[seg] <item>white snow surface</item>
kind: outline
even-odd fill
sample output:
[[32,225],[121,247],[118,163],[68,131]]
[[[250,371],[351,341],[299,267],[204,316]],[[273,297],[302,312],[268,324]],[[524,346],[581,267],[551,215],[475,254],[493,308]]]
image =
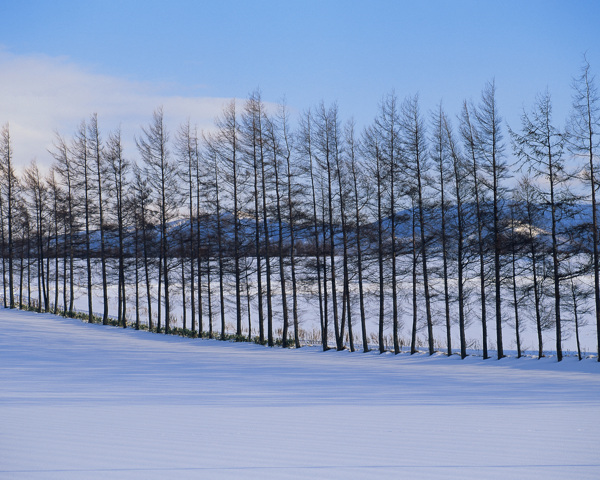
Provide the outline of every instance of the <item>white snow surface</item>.
[[462,361],[458,356],[328,352],[312,347],[293,350],[211,340],[190,339],[88,324],[51,315],[0,309],[0,478],[5,479],[270,479],[359,479],[391,477],[429,479],[600,478],[600,366],[596,360],[569,357],[559,364],[555,358],[484,360],[472,356]]

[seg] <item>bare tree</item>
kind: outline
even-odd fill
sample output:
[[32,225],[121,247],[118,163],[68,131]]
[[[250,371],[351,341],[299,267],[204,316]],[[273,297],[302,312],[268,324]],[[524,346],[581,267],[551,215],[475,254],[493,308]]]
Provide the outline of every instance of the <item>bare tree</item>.
[[[197,156],[198,152],[197,145],[198,141],[188,119],[188,121],[180,126],[177,135],[176,143],[181,165],[180,171],[182,172],[187,187],[188,199],[188,221],[187,225],[189,229],[188,248],[184,251],[182,249],[182,271],[184,271],[185,260],[189,255],[190,263],[190,284],[191,293],[190,297],[191,317],[191,327],[192,331],[196,331],[195,270],[195,261],[198,256],[197,251],[197,245],[200,243],[196,239],[194,232],[194,182],[197,181],[195,171],[198,167],[198,160]],[[184,309],[184,330],[186,327],[185,307]],[[185,300],[185,289],[183,289],[183,297]],[[184,282],[186,276],[182,275]]]
[[483,206],[484,200],[483,189],[481,185],[483,176],[479,151],[479,143],[477,131],[472,120],[471,108],[466,101],[463,104],[460,120],[460,130],[465,150],[465,154],[469,160],[472,180],[477,233],[476,239],[477,249],[477,254],[479,258],[480,299],[481,311],[482,337],[483,358],[488,360],[487,309],[486,276],[485,249],[484,224],[484,211]]
[[279,268],[279,280],[280,286],[283,321],[282,336],[282,347],[287,348],[288,344],[289,314],[287,300],[286,278],[284,260],[284,236],[282,206],[282,179],[280,179],[285,146],[282,143],[282,132],[287,121],[285,112],[280,112],[275,118],[266,118],[265,135],[267,151],[270,158],[273,175],[273,183],[275,191],[275,219],[277,226],[277,252]]
[[85,121],[82,121],[73,141],[72,149],[75,162],[76,184],[78,193],[83,197],[79,200],[83,203],[84,220],[85,226],[85,254],[86,260],[87,282],[88,312],[88,321],[93,323],[93,287],[91,257],[92,257],[91,244],[92,212],[92,184],[91,173],[92,165],[89,156],[87,127]]
[[[256,261],[257,298],[259,322],[259,343],[265,344],[264,321],[264,309],[262,275],[261,214],[260,202],[262,189],[260,187],[262,167],[264,160],[264,143],[263,124],[264,108],[259,91],[254,91],[246,102],[241,120],[242,141],[245,152],[246,161],[252,171],[253,187],[255,249],[254,253]],[[266,211],[261,213],[266,217]]]
[[[226,337],[225,308],[225,250],[227,247],[227,240],[225,240],[222,210],[222,185],[224,173],[221,168],[218,151],[218,138],[209,134],[204,134],[204,140],[207,158],[210,163],[210,168],[209,173],[212,178],[208,179],[205,186],[212,196],[214,208],[214,217],[216,217],[216,255],[218,259],[219,299],[219,303],[221,326],[221,338],[223,341]],[[210,266],[207,272],[208,278],[207,277],[209,308],[209,334],[212,338],[212,329],[211,296],[210,287],[211,283],[210,278]],[[209,253],[209,265],[212,252],[211,250]]]
[[292,289],[292,313],[294,329],[294,338],[295,348],[300,348],[299,329],[298,294],[298,288],[296,270],[296,224],[297,208],[296,204],[299,200],[300,196],[300,185],[296,184],[297,176],[297,172],[292,170],[292,156],[294,151],[293,138],[291,134],[288,130],[287,112],[284,107],[282,112],[283,144],[283,155],[285,159],[285,175],[287,191],[287,219],[290,238],[289,242]]
[[509,204],[510,218],[510,226],[507,238],[509,242],[512,270],[511,274],[512,286],[515,329],[515,338],[517,349],[517,358],[522,357],[521,342],[521,332],[520,311],[519,307],[521,302],[517,280],[519,273],[517,270],[522,250],[525,242],[519,228],[518,213],[518,196]]
[[[587,162],[585,170],[585,178],[589,183],[592,214],[592,255],[594,275],[594,291],[596,326],[598,351],[600,351],[600,258],[599,249],[600,237],[598,219],[597,191],[600,185],[598,159],[600,148],[600,98],[595,77],[591,72],[589,62],[584,58],[581,74],[573,81],[573,96],[572,113],[567,126],[566,138],[569,151],[574,155],[583,159]],[[597,359],[600,363],[600,354]]]
[[[8,252],[9,288],[9,308],[15,308],[14,295],[13,262],[14,251],[13,253],[13,216],[15,187],[16,179],[13,166],[12,153],[9,125],[5,124],[0,133],[0,174],[2,177],[2,183],[6,190],[5,196],[7,216]],[[2,257],[4,262],[4,252],[2,249]],[[5,300],[7,295],[4,295]]]
[[[175,219],[180,205],[180,198],[177,179],[177,164],[171,160],[168,148],[169,136],[164,123],[164,117],[162,107],[154,111],[152,122],[148,126],[142,129],[143,135],[136,139],[137,148],[147,169],[149,182],[156,197],[156,202],[159,210],[161,238],[160,245],[162,264],[160,269],[163,275],[158,278],[164,280],[165,330],[165,334],[170,333],[170,320],[169,273],[170,269],[169,260],[169,222]],[[159,299],[160,297],[160,285],[159,287]]]
[[542,199],[529,176],[525,176],[518,184],[514,194],[514,200],[518,210],[516,216],[525,227],[526,243],[525,248],[528,252],[531,272],[530,285],[524,286],[525,294],[530,296],[533,294],[536,330],[538,343],[538,358],[543,357],[543,335],[544,325],[542,309],[542,297],[543,293],[539,271],[546,254],[540,239],[541,230],[539,227],[542,215]]
[[[21,195],[17,196],[16,210],[17,214],[16,218],[17,222],[16,225],[18,233],[20,246],[19,250],[20,254],[19,257],[20,261],[19,270],[19,297],[18,304],[19,308],[23,308],[25,306],[23,294],[24,287],[25,267],[29,273],[30,257],[30,232],[31,228],[30,221],[30,213],[24,200],[22,194],[22,186],[20,187]],[[27,306],[30,307],[30,297],[27,301]]]
[[[74,160],[65,140],[60,134],[56,133],[53,149],[50,152],[55,160],[55,169],[60,178],[65,189],[64,196],[64,201],[66,204],[64,224],[63,271],[63,300],[65,312],[69,313],[73,311],[74,299],[74,260],[75,256],[74,245],[75,221],[76,211],[75,207],[76,179]],[[67,299],[67,276],[69,283],[69,295]],[[67,273],[67,262],[68,264],[68,276]],[[68,249],[66,244],[68,238]]]
[[240,247],[241,243],[239,215],[240,211],[240,195],[241,176],[239,159],[240,147],[240,128],[238,121],[235,101],[231,101],[224,109],[220,118],[216,122],[217,132],[213,146],[219,160],[223,167],[224,178],[231,189],[233,231],[234,235],[233,242],[233,252],[235,284],[236,318],[236,336],[241,339],[242,330],[241,276],[240,255]]
[[7,290],[6,267],[6,258],[5,252],[6,246],[5,225],[4,202],[3,198],[2,189],[0,189],[0,255],[2,259],[3,301],[3,307],[5,308],[8,306],[7,301]]
[[434,351],[433,324],[431,308],[431,299],[429,283],[428,256],[426,244],[425,199],[425,173],[428,169],[427,162],[426,135],[424,122],[420,113],[418,96],[406,98],[402,106],[401,125],[402,144],[405,156],[403,167],[408,174],[412,176],[412,181],[416,180],[416,194],[418,218],[418,223],[420,234],[420,255],[421,259],[426,312],[429,354],[433,355]]
[[433,118],[433,135],[432,142],[433,146],[431,154],[438,173],[438,181],[433,183],[434,187],[437,191],[439,196],[439,205],[441,220],[440,230],[441,242],[442,270],[442,279],[444,287],[444,306],[446,333],[447,354],[452,356],[452,345],[450,311],[450,307],[448,257],[448,238],[447,221],[449,207],[446,192],[448,180],[446,179],[451,176],[449,165],[450,161],[450,149],[448,145],[448,136],[445,130],[446,116],[440,103],[438,111]]
[[[571,313],[571,317],[574,324],[576,344],[578,359],[582,361],[581,334],[581,328],[587,325],[585,318],[588,314],[592,313],[592,308],[589,308],[589,300],[593,295],[593,285],[591,289],[590,287],[577,278],[576,274],[572,274],[567,277],[566,285],[568,292],[564,297],[565,301],[565,305]],[[569,264],[566,269],[570,272],[579,268],[575,265]]]
[[109,305],[108,294],[107,265],[106,254],[105,231],[103,189],[103,184],[106,171],[105,158],[102,142],[98,126],[97,114],[93,113],[88,124],[88,142],[89,156],[93,164],[93,175],[95,175],[96,184],[95,186],[97,202],[95,202],[98,215],[98,226],[100,234],[100,256],[102,277],[103,299],[103,314],[102,318],[103,324],[108,324],[108,318]]
[[364,177],[360,175],[363,167],[360,163],[359,156],[360,145],[355,137],[353,122],[349,122],[346,126],[345,133],[345,142],[347,146],[347,160],[350,177],[351,177],[352,193],[351,197],[354,209],[354,215],[353,224],[355,235],[356,261],[356,273],[358,277],[359,299],[361,330],[363,349],[365,353],[369,351],[366,323],[365,302],[365,296],[363,278],[363,264],[362,225],[362,216],[361,212],[365,204],[368,199],[364,198],[364,188],[359,190],[359,186],[364,184]]
[[550,210],[551,222],[551,244],[554,293],[554,307],[556,334],[557,359],[562,361],[562,341],[560,273],[559,244],[558,236],[559,206],[567,200],[568,192],[565,184],[568,179],[565,170],[565,165],[563,157],[564,138],[562,134],[552,123],[552,107],[550,95],[547,91],[543,94],[538,96],[531,114],[524,112],[521,119],[522,125],[522,134],[511,131],[515,153],[528,171],[534,178],[543,180],[545,185],[537,188]]
[[[196,225],[196,248],[195,255],[197,263],[198,286],[197,291],[198,326],[198,333],[201,338],[203,331],[203,304],[202,259],[202,253],[203,247],[202,242],[203,238],[201,232],[201,215],[200,210],[201,206],[201,178],[203,178],[203,172],[201,172],[201,162],[204,160],[201,156],[197,131],[195,128],[194,135],[194,158],[195,162],[194,166],[196,193],[196,213],[195,217]],[[205,231],[205,238],[207,236]],[[210,292],[209,284],[208,288]]]
[[503,158],[503,148],[501,126],[501,118],[498,112],[495,90],[495,80],[487,83],[482,93],[480,104],[475,111],[475,116],[477,123],[477,132],[478,146],[484,161],[484,166],[491,178],[490,188],[492,193],[493,203],[493,225],[492,230],[494,257],[496,336],[498,360],[504,356],[503,349],[501,299],[501,268],[500,257],[501,247],[500,243],[501,235],[501,222],[500,217],[501,213],[502,189],[500,182],[506,175],[506,164]]
[[148,175],[136,165],[134,165],[132,188],[132,206],[135,211],[135,220],[136,218],[135,230],[136,242],[141,242],[142,258],[146,291],[148,321],[147,322],[149,330],[153,332],[152,302],[151,285],[150,264],[153,253],[151,246],[155,243],[152,216],[152,211],[150,207],[152,200],[152,192],[148,180]]
[[[327,109],[322,101],[317,109],[314,117],[315,127],[315,147],[314,151],[318,166],[322,170],[326,185],[325,191],[326,197],[327,226],[330,273],[331,291],[336,348],[339,350],[343,349],[343,340],[340,334],[340,327],[337,294],[337,283],[335,259],[336,255],[334,213],[334,195],[335,197],[334,183],[337,174],[336,165],[339,160],[339,123],[337,107],[336,103]],[[325,293],[328,287],[324,283]]]
[[417,340],[418,320],[418,265],[420,248],[417,236],[417,202],[416,189],[414,188],[409,191],[411,202],[411,231],[412,275],[412,311],[411,348],[410,350],[411,356],[417,352],[416,344]]
[[397,262],[397,219],[398,199],[401,188],[399,180],[401,139],[399,113],[396,94],[392,93],[382,99],[379,113],[375,119],[373,127],[379,139],[378,149],[385,177],[385,187],[381,192],[384,211],[384,215],[389,218],[390,228],[390,250],[389,255],[391,262],[391,286],[392,308],[392,334],[395,354],[401,353],[398,339],[399,321],[399,309],[397,279],[398,275]]
[[454,189],[454,201],[456,205],[456,261],[458,281],[457,290],[458,307],[459,313],[459,329],[461,356],[462,360],[467,356],[466,347],[465,324],[465,304],[464,273],[466,261],[465,254],[465,241],[466,221],[465,202],[468,197],[467,189],[469,188],[469,167],[459,148],[450,123],[448,118],[442,114],[442,122],[450,157],[451,169],[451,173]]
[[59,248],[59,224],[61,213],[59,206],[62,199],[62,192],[56,178],[56,172],[54,168],[49,171],[47,181],[47,185],[52,206],[52,218],[53,228],[52,235],[48,234],[48,239],[53,238],[54,248],[54,254],[53,252],[55,269],[54,300],[54,306],[53,313],[58,315],[59,282],[60,278],[59,267],[59,259],[60,255]]
[[29,201],[29,204],[35,215],[37,258],[38,305],[38,312],[48,311],[48,295],[44,272],[44,252],[45,216],[45,207],[47,203],[47,188],[42,179],[36,162],[32,160],[32,163],[25,169],[24,176],[25,187]]
[[320,233],[319,220],[317,212],[318,207],[317,194],[317,172],[313,146],[313,120],[311,111],[307,111],[303,116],[300,123],[299,142],[298,142],[300,153],[306,163],[305,168],[309,175],[310,181],[312,216],[312,228],[314,239],[314,248],[317,277],[318,298],[319,306],[320,326],[322,347],[324,351],[328,350],[328,321],[326,313],[326,306],[324,302],[323,285],[322,280],[325,276],[320,259],[323,248],[320,242]]
[[378,333],[379,352],[384,354],[385,350],[384,332],[385,318],[385,286],[384,263],[384,233],[383,229],[384,217],[384,180],[388,173],[383,157],[381,145],[381,139],[375,127],[370,125],[364,132],[361,144],[362,148],[362,154],[367,160],[370,173],[375,179],[376,186],[375,203],[375,215],[377,227],[377,245],[376,252],[377,256],[379,292]]
[[[127,175],[129,170],[130,164],[124,157],[120,129],[110,134],[106,147],[106,160],[111,179],[110,184],[110,191],[114,196],[114,212],[116,217],[118,241],[118,299],[117,318],[119,323],[126,329],[126,300],[127,296],[125,291],[126,277],[125,258],[126,210],[125,206],[128,186]],[[139,320],[135,325],[139,329]],[[136,262],[138,258],[136,253]]]

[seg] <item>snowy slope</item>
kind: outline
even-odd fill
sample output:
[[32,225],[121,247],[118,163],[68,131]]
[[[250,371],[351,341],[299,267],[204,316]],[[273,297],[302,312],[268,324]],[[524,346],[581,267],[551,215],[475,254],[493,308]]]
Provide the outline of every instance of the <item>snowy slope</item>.
[[287,351],[254,345],[172,337],[88,324],[58,317],[0,309],[0,478],[21,479],[139,478],[274,479],[317,478],[359,479],[398,476],[409,478],[566,478],[597,479],[600,474],[600,366],[596,361],[568,358],[559,365],[554,359],[487,360],[403,355],[321,352],[316,347]]

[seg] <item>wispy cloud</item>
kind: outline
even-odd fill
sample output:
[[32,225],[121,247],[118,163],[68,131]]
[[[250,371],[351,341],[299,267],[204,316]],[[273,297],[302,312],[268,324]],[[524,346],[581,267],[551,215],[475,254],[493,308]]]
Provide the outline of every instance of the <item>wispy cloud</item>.
[[38,55],[16,55],[0,48],[0,126],[9,121],[16,166],[27,165],[35,157],[40,165],[49,165],[52,159],[48,152],[57,131],[68,137],[74,132],[82,120],[89,118],[92,113],[97,113],[104,136],[117,127],[121,127],[127,155],[135,158],[134,136],[140,132],[140,126],[148,123],[154,110],[161,105],[171,130],[188,118],[201,129],[210,127],[228,99],[174,96],[161,93],[161,85],[139,82],[97,73],[74,63],[67,58]]

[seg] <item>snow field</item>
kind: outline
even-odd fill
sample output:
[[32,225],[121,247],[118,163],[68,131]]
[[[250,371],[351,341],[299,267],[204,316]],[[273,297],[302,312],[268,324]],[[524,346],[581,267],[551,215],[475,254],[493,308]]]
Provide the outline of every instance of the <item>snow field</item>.
[[488,360],[472,357],[462,361],[457,357],[337,352],[322,352],[316,347],[288,350],[253,345],[166,336],[83,323],[50,315],[0,310],[0,478],[46,479],[113,478],[121,479],[196,478],[218,479],[377,478],[390,475],[418,478],[567,478],[596,479],[600,470],[600,365],[594,360],[516,359]]

